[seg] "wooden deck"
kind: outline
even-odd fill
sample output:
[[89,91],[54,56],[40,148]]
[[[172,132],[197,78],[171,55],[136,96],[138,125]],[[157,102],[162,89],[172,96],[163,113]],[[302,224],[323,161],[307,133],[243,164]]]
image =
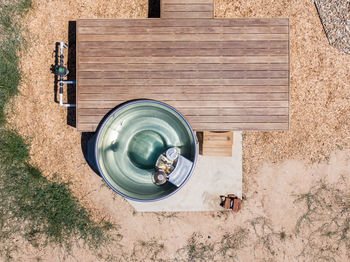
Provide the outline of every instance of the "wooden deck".
[[172,105],[185,115],[194,129],[202,131],[219,130],[288,130],[289,124],[289,19],[254,19],[170,18],[150,19],[85,19],[77,21],[77,130],[86,132],[95,130],[104,115],[119,104],[129,100],[142,98],[158,100]]

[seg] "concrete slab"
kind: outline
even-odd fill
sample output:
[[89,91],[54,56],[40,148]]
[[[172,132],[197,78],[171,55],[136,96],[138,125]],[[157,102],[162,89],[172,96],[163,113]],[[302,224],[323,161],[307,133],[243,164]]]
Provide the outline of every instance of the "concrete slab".
[[136,211],[143,212],[169,212],[192,211],[220,211],[224,210],[220,205],[220,195],[234,194],[241,198],[242,196],[242,132],[234,132],[234,140],[233,144],[232,157],[221,157],[205,156],[199,155],[194,172],[186,185],[173,195],[163,200],[145,203],[128,200],[129,203],[134,207]]

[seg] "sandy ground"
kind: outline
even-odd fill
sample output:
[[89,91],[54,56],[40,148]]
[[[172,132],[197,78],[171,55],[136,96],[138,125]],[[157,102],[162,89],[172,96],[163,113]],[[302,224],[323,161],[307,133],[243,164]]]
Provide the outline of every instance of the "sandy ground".
[[[70,181],[72,190],[84,206],[88,208],[97,220],[107,218],[120,227],[114,234],[117,241],[95,251],[74,247],[70,255],[62,248],[51,246],[39,250],[25,243],[15,260],[22,261],[42,260],[47,261],[120,261],[145,261],[153,259],[187,260],[184,248],[195,231],[195,243],[203,247],[213,245],[213,250],[204,252],[202,259],[222,261],[233,260],[221,251],[223,235],[231,233],[238,237],[237,230],[242,229],[246,234],[229,254],[239,261],[311,261],[315,258],[327,256],[339,261],[349,260],[345,242],[313,239],[315,227],[332,220],[334,214],[344,215],[342,204],[337,197],[328,197],[334,210],[321,213],[316,223],[308,226],[303,224],[303,231],[297,232],[298,220],[306,211],[305,201],[294,202],[298,195],[307,193],[320,183],[325,183],[333,190],[349,195],[350,183],[349,179],[350,109],[350,57],[329,45],[312,1],[308,0],[215,1],[215,17],[290,17],[291,72],[290,91],[290,132],[245,132],[243,143],[243,172],[244,180],[243,191],[247,199],[240,214],[224,213],[193,213],[159,214],[136,213],[124,199],[113,193],[87,165],[81,150],[81,134],[67,124],[66,111],[53,102],[53,76],[50,72],[50,66],[55,62],[52,53],[56,41],[68,41],[68,22],[81,18],[113,17],[118,18],[147,18],[148,0],[95,1],[91,0],[70,1],[66,0],[54,1],[34,0],[34,9],[25,20],[31,36],[31,45],[26,55],[21,59],[25,80],[20,89],[22,93],[13,100],[13,107],[9,108],[11,115],[10,125],[31,141],[32,163],[39,167],[48,178],[58,173],[63,181]],[[331,249],[329,243],[340,244]],[[147,241],[148,245],[142,245],[140,241]],[[337,255],[328,252],[335,250]],[[349,210],[344,214],[349,216]]]

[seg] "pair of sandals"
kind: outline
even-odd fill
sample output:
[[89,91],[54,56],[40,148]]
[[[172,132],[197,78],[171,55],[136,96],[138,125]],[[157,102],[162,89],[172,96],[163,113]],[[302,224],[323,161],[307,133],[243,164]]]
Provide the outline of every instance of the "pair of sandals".
[[233,194],[228,194],[227,196],[223,196],[223,195],[220,196],[221,202],[220,204],[223,208],[228,209],[232,209],[234,213],[235,212],[239,212],[241,210],[242,204],[242,200],[235,195]]

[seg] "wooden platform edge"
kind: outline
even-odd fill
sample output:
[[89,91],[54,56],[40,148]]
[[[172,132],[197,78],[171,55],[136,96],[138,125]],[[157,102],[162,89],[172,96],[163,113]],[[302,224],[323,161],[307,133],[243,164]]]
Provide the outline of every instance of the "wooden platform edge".
[[287,131],[290,131],[290,96],[291,98],[290,89],[290,23],[289,18],[287,18],[288,26],[288,127]]
[[79,64],[80,59],[79,54],[79,35],[78,30],[80,22],[80,21],[78,18],[76,21],[76,26],[75,30],[76,34],[76,57],[76,109],[75,114],[76,114],[75,118],[76,124],[76,128],[78,132],[84,132],[84,130],[80,129],[79,120],[79,79]]

